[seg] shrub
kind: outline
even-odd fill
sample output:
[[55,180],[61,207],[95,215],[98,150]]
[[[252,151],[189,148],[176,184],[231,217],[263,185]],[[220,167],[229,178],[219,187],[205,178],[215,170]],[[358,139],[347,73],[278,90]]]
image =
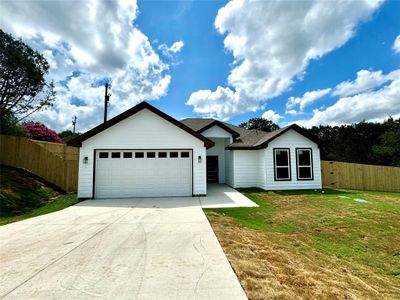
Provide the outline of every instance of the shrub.
[[23,126],[29,138],[37,140],[60,143],[64,143],[64,141],[58,136],[56,132],[50,129],[43,124],[39,123],[31,122],[27,123],[24,123]]

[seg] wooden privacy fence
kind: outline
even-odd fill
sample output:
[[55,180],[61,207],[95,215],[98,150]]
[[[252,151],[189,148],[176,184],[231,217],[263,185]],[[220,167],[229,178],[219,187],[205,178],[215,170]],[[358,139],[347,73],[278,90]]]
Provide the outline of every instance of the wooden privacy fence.
[[387,191],[396,192],[400,192],[400,167],[379,166],[362,164],[349,163],[332,161],[321,161],[322,175],[322,182],[324,187],[339,188],[343,188],[363,190]]
[[57,186],[67,192],[77,192],[78,171],[79,153],[79,148],[67,146],[63,144],[50,143],[39,141],[34,141],[27,138],[0,135],[0,163],[5,165],[27,169],[34,174]]

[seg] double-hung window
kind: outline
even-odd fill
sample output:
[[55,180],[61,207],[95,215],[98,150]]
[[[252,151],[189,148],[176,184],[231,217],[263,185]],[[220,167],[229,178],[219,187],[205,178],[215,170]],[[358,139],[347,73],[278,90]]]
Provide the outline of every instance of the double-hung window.
[[274,151],[274,167],[275,181],[289,181],[291,180],[290,159],[290,149],[288,148],[275,148]]
[[313,174],[312,153],[312,149],[308,148],[298,148],[296,149],[297,169],[297,180],[313,180]]

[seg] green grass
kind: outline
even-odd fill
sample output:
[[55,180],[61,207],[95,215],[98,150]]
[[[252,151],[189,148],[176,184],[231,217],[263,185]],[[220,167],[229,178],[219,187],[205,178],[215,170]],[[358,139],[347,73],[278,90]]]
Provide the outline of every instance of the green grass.
[[61,195],[57,192],[28,172],[20,169],[4,166],[0,166],[0,226],[12,222],[13,222],[63,209],[78,202],[76,195]]
[[[323,194],[321,190],[283,191],[270,192],[253,188],[239,190],[260,206],[256,208],[204,209],[211,222],[218,220],[218,215],[231,218],[238,225],[265,233],[270,233],[271,242],[299,252],[311,250],[373,268],[376,273],[400,277],[400,193],[373,192],[365,191],[325,189]],[[369,201],[363,204],[353,200],[358,198]],[[341,198],[337,196],[344,196],[350,198]]]
[[25,219],[34,217],[54,212],[61,210],[75,204],[79,202],[75,194],[69,194],[60,196],[53,201],[48,203],[41,207],[32,210],[26,213],[20,215],[12,216],[0,216],[0,225],[4,225],[10,223],[20,221]]

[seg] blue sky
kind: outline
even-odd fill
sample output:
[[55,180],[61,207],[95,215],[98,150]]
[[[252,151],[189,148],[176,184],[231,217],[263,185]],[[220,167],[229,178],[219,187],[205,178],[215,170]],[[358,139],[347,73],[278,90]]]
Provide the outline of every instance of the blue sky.
[[185,45],[179,56],[180,63],[171,69],[172,79],[168,94],[157,103],[153,104],[178,118],[185,117],[198,117],[190,106],[184,105],[192,92],[202,89],[214,89],[220,84],[225,83],[233,58],[231,54],[224,49],[223,36],[218,34],[214,26],[214,21],[218,11],[227,2],[223,1],[153,1],[139,1],[139,13],[137,24],[153,43],[158,40],[172,45],[177,40],[183,40]]
[[[117,1],[113,2],[79,1],[50,3],[46,1],[18,2],[7,1],[0,3],[0,9],[12,11],[18,8],[19,16],[0,19],[0,28],[19,37],[44,54],[51,66],[49,78],[56,82],[58,96],[54,107],[32,117],[57,130],[70,129],[72,115],[78,115],[78,129],[84,131],[100,123],[102,118],[103,88],[100,83],[106,78],[112,82],[111,117],[144,100],[178,119],[186,117],[212,117],[238,124],[253,117],[263,117],[271,119],[282,126],[294,122],[304,126],[351,123],[364,120],[381,121],[389,116],[400,117],[400,1],[351,1],[339,2],[241,1],[228,1]],[[44,17],[50,14],[56,17],[51,19]]]
[[[224,36],[217,33],[214,24],[215,17],[219,9],[225,5],[227,1],[206,1],[196,2],[168,1],[164,2],[156,1],[139,1],[140,12],[137,24],[147,35],[153,41],[161,40],[171,45],[176,38],[185,42],[185,46],[180,55],[182,63],[171,70],[172,79],[169,92],[156,106],[177,117],[198,117],[191,107],[184,104],[192,92],[201,89],[215,89],[218,85],[225,84],[233,58],[231,54],[225,50],[223,42]],[[291,89],[281,95],[270,100],[266,104],[266,108],[271,109],[282,115],[285,115],[285,104],[290,96],[298,97],[308,91],[332,87],[343,81],[355,79],[357,71],[362,69],[373,70],[382,70],[385,74],[400,67],[400,56],[392,51],[393,42],[400,33],[400,1],[385,2],[375,15],[359,25],[354,37],[343,46],[317,60],[311,62],[307,69],[307,74],[302,81],[296,82]],[[239,124],[253,117],[260,117],[263,111],[259,111],[247,113],[229,119],[231,123]],[[338,98],[327,96],[309,107],[309,112],[323,105],[328,106],[334,104]],[[299,118],[295,116],[286,116],[285,121],[280,119],[281,123],[295,121]],[[311,117],[311,112],[304,117]]]

